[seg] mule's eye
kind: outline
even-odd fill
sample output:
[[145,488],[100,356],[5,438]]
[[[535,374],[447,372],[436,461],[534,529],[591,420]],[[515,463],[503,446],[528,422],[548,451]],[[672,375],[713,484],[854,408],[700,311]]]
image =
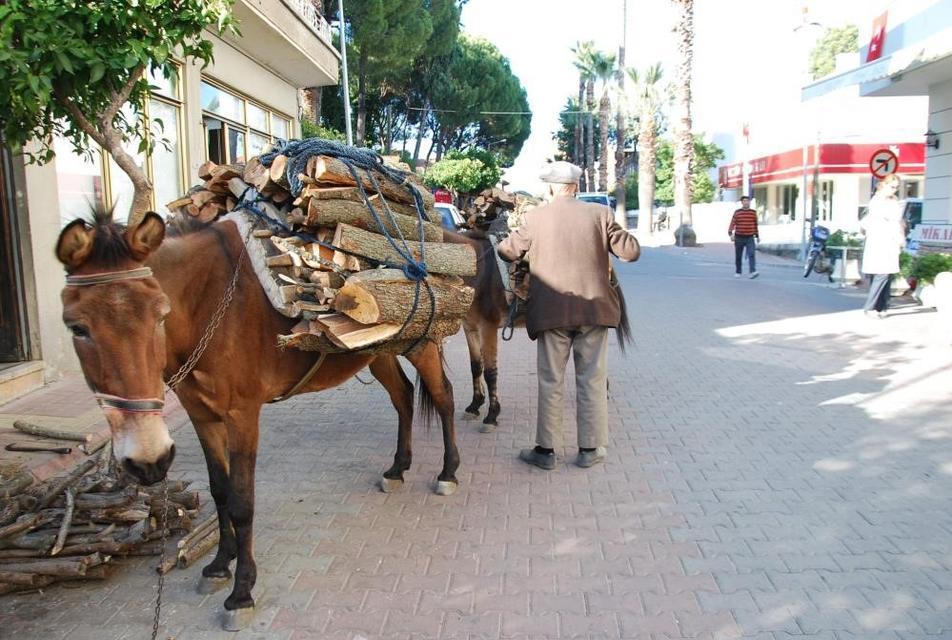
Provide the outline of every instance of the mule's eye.
[[79,324],[72,324],[68,327],[74,337],[79,338],[88,338],[90,334],[88,329],[86,326]]

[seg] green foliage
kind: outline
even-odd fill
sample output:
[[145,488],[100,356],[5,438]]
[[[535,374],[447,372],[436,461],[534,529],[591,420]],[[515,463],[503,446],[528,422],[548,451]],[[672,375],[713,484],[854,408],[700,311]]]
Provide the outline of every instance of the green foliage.
[[858,28],[854,25],[848,25],[837,28],[828,28],[810,53],[809,62],[809,68],[813,78],[818,79],[832,73],[835,69],[835,59],[838,54],[845,53],[853,53],[858,51]]
[[899,260],[900,266],[900,273],[902,277],[908,279],[912,277],[912,270],[915,259],[915,256],[905,251],[901,251]]
[[827,242],[827,246],[834,247],[859,247],[863,246],[863,241],[860,234],[853,232],[847,232],[842,230],[838,230],[829,235]]
[[353,54],[351,60],[358,76],[362,70],[368,83],[394,84],[394,79],[401,73],[407,73],[418,55],[422,52],[434,29],[430,14],[426,9],[423,0],[349,0],[345,5],[346,17],[351,26]]
[[638,182],[638,172],[629,172],[625,180],[625,194],[626,210],[640,210]]
[[916,256],[910,269],[910,275],[920,283],[925,284],[929,284],[933,282],[936,276],[940,273],[948,271],[952,272],[952,254],[933,253]]
[[502,171],[495,156],[487,151],[471,151],[464,154],[452,150],[446,157],[429,168],[424,176],[424,183],[431,187],[443,187],[451,190],[459,194],[468,193],[477,193],[498,183],[502,175]]
[[[716,191],[714,183],[708,176],[708,172],[716,166],[717,161],[724,158],[724,151],[714,143],[706,143],[698,136],[694,136],[694,161],[691,167],[693,188],[692,203],[712,202]],[[674,154],[672,142],[665,140],[659,143],[657,153],[656,185],[655,200],[669,206],[674,204]]]
[[302,138],[319,138],[327,140],[339,141],[343,142],[346,138],[345,134],[335,129],[319,125],[307,119],[301,119]]
[[[568,98],[559,116],[561,127],[552,135],[557,144],[559,159],[571,160],[574,143],[574,130],[578,120],[585,121],[585,114],[581,113],[576,98]],[[593,126],[595,153],[597,158],[600,149],[600,122],[595,118]],[[609,133],[614,134],[614,128]]]
[[[43,162],[53,158],[53,134],[66,136],[79,154],[89,150],[89,137],[109,150],[105,135],[117,135],[123,141],[141,140],[140,151],[146,151],[155,139],[147,135],[140,115],[149,94],[148,72],[151,68],[168,77],[173,69],[170,56],[194,58],[207,65],[212,59],[212,43],[202,37],[205,29],[232,30],[231,9],[233,0],[143,0],[119,2],[112,0],[10,0],[0,5],[0,125],[5,143],[16,148],[35,138],[40,148],[30,159]],[[118,111],[127,101],[132,114]]]

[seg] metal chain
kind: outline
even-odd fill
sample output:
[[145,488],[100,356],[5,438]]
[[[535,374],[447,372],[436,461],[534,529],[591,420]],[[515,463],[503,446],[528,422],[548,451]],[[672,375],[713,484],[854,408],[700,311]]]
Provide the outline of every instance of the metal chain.
[[156,640],[158,633],[160,621],[163,591],[164,587],[165,575],[162,571],[166,562],[168,531],[167,523],[168,515],[168,480],[167,476],[163,481],[163,499],[161,505],[162,511],[160,515],[161,527],[161,549],[159,565],[159,573],[155,607],[151,640]]
[[247,249],[246,238],[242,243],[242,249],[237,261],[232,279],[208,325],[207,329],[189,358],[182,366],[166,383],[169,390],[173,390],[188,376],[198,363],[222,321],[229,306],[232,301],[240,273],[241,264]]

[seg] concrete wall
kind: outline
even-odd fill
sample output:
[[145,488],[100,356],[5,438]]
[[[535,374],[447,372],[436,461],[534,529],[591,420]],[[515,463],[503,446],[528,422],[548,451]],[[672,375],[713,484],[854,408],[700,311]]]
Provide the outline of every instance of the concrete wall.
[[938,149],[927,147],[925,192],[923,212],[923,221],[952,223],[952,135],[948,135],[952,128],[952,80],[929,86],[929,113],[928,129],[939,134],[940,145]]

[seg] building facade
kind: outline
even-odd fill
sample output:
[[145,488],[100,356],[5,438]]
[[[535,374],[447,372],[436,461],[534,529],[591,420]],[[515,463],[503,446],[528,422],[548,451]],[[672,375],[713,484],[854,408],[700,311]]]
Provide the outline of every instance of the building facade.
[[[185,60],[178,64],[172,77],[153,76],[150,83],[156,86],[145,110],[151,132],[162,141],[149,156],[137,155],[154,185],[153,209],[166,213],[165,204],[180,196],[198,180],[198,167],[209,159],[219,163],[242,162],[276,139],[299,135],[300,88],[337,84],[340,56],[332,44],[330,27],[309,0],[237,0],[233,9],[241,31],[241,36],[205,34],[214,46],[214,63],[204,68]],[[91,203],[114,207],[119,220],[123,219],[131,203],[132,184],[108,156],[95,149],[85,155],[76,155],[66,140],[55,140],[56,160],[44,166],[30,165],[4,148],[0,162],[0,250],[3,255],[0,278],[0,401],[27,391],[78,366],[71,343],[60,319],[63,270],[52,254],[60,229],[71,220],[88,215]]]
[[861,50],[850,67],[804,87],[802,93],[804,101],[816,102],[845,87],[858,88],[859,95],[871,104],[886,97],[907,96],[921,97],[927,101],[927,117],[918,133],[926,144],[923,198],[923,223],[946,225],[952,224],[952,90],[952,0],[911,0],[895,1],[878,0],[868,3],[866,15],[859,18]]

